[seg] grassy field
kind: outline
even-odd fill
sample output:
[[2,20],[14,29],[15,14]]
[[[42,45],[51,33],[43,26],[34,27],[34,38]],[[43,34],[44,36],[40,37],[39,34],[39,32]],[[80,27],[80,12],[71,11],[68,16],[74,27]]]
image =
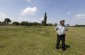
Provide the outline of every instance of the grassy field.
[[44,27],[43,26],[41,27],[35,26],[37,27],[33,26],[29,27],[25,26],[0,26],[0,55],[85,55],[85,27],[69,27],[69,31],[67,32],[66,39],[66,45],[68,46],[66,50],[67,51],[62,51],[61,49],[57,50],[55,47],[56,43],[56,34],[57,34],[54,28],[55,28],[54,26],[50,26]]

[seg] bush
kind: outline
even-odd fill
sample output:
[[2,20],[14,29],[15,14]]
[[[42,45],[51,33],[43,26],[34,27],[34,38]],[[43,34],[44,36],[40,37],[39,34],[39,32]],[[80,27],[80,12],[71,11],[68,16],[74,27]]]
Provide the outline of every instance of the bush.
[[11,24],[15,25],[19,25],[19,22],[15,21]]
[[23,21],[19,24],[22,25],[27,26],[29,23],[27,21]]

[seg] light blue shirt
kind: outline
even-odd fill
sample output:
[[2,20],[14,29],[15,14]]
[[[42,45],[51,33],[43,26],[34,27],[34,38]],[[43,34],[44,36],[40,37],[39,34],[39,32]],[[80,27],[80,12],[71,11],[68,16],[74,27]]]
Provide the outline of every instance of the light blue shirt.
[[67,34],[66,33],[67,29],[68,30],[65,24],[64,26],[61,25],[57,25],[55,29],[59,35]]

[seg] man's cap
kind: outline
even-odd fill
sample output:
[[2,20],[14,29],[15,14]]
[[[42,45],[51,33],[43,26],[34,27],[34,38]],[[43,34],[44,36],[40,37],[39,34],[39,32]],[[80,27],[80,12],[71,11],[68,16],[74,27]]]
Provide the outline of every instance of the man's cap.
[[61,20],[60,22],[65,22],[65,20]]

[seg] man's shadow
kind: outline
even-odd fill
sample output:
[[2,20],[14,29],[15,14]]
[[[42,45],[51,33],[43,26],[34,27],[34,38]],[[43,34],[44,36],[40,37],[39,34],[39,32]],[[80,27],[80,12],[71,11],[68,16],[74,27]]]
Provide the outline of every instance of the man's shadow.
[[[70,48],[70,45],[66,44],[65,45],[65,46],[64,50],[68,50],[66,49]],[[62,45],[60,43],[60,48],[62,48]]]

